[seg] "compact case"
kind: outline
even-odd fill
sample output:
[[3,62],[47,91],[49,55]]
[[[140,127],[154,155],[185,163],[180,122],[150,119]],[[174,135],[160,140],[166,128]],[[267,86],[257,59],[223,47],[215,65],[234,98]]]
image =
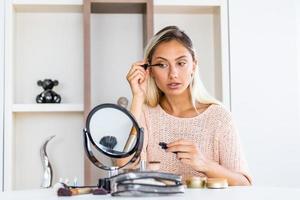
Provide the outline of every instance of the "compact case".
[[111,194],[114,196],[143,196],[164,195],[175,194],[180,193],[184,193],[184,187],[181,182],[181,177],[174,174],[158,172],[150,171],[143,171],[141,172],[134,172],[124,173],[114,176],[110,178],[111,190]]

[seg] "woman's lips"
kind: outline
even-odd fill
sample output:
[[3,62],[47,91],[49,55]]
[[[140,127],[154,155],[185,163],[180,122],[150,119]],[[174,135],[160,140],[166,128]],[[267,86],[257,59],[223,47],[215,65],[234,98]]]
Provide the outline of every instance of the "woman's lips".
[[180,87],[181,83],[170,83],[166,85],[169,87],[167,88],[174,89],[178,89]]

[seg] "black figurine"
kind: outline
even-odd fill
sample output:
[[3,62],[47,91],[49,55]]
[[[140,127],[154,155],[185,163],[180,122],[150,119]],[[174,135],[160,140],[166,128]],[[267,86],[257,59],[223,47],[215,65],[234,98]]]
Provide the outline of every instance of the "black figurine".
[[39,94],[36,98],[36,102],[39,103],[59,103],[61,102],[61,98],[59,94],[58,94],[52,90],[54,86],[56,86],[60,83],[56,80],[54,80],[54,81],[50,79],[44,79],[43,81],[39,80],[37,83],[38,86],[42,86],[44,90],[43,92]]

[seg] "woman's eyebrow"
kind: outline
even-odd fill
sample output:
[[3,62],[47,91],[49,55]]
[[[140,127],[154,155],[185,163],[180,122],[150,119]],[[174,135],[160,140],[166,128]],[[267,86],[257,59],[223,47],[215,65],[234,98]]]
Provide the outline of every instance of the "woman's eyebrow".
[[159,56],[154,59],[156,60],[157,59],[161,59],[167,61],[168,61],[166,58],[160,57]]
[[175,59],[175,60],[179,60],[183,58],[186,58],[188,56],[184,55],[182,56],[181,56]]
[[[180,59],[188,57],[185,55],[183,55],[178,57],[174,60],[179,60]],[[161,59],[167,61],[169,60],[167,59],[159,56],[154,59],[156,60],[157,59]]]

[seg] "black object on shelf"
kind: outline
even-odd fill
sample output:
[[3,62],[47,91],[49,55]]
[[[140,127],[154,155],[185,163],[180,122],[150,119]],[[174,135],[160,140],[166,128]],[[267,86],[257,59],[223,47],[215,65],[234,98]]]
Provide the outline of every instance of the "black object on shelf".
[[44,91],[38,95],[37,94],[36,101],[38,103],[60,103],[61,101],[61,96],[52,90],[54,86],[56,86],[60,83],[56,80],[46,79],[42,80],[44,81],[40,80],[37,83],[37,85],[43,87]]

